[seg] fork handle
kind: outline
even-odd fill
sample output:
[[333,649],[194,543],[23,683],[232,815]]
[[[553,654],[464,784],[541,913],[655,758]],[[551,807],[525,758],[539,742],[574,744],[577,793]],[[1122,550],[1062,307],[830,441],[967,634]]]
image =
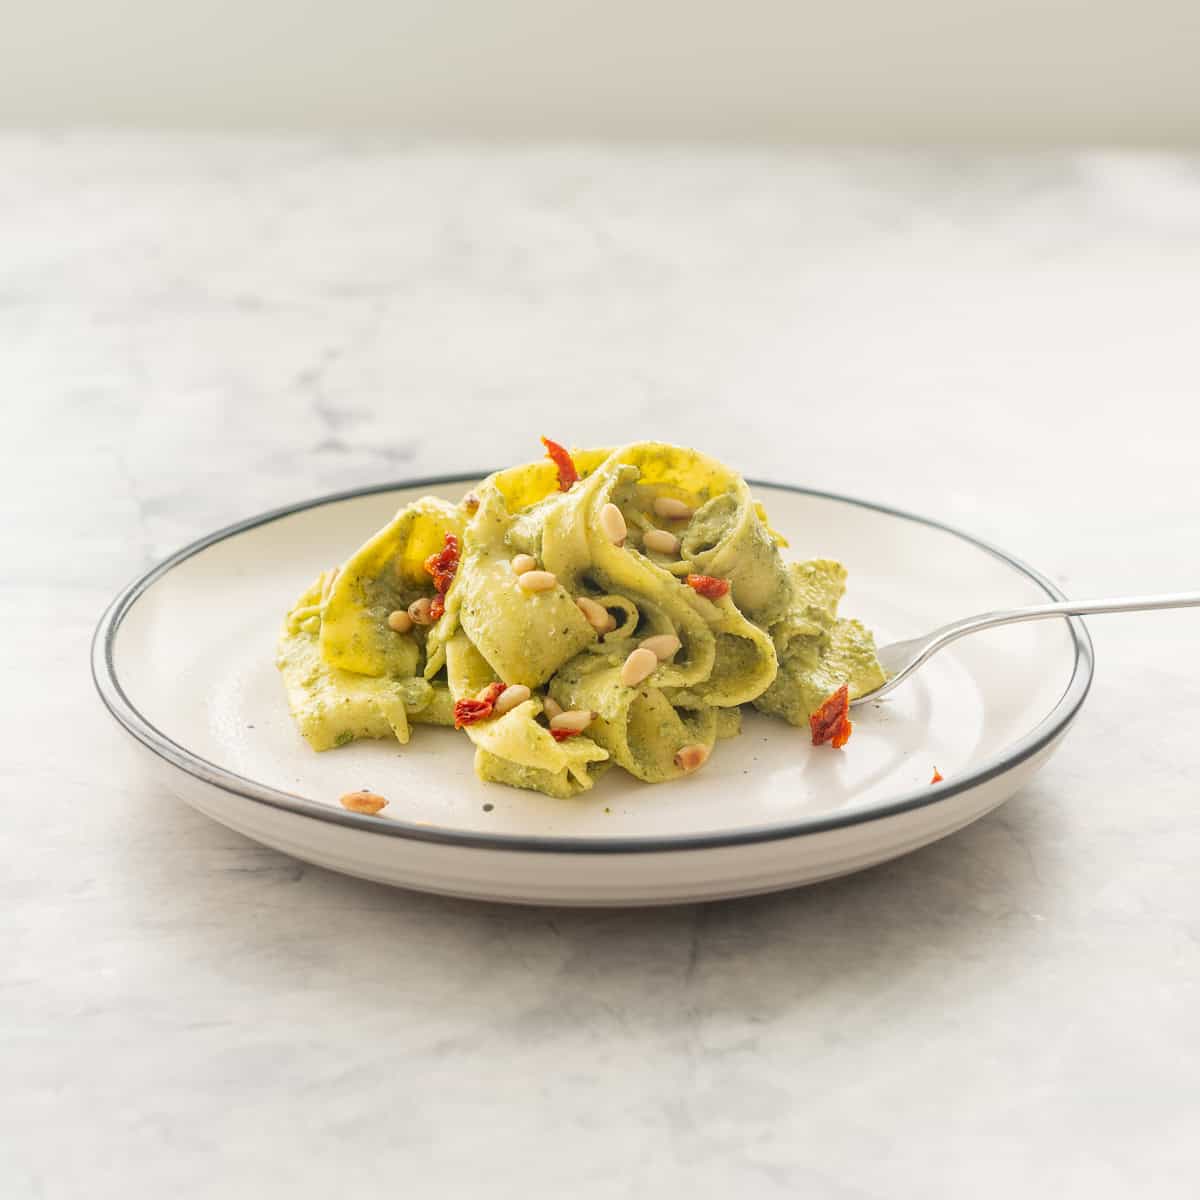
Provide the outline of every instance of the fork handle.
[[985,629],[1019,622],[1063,616],[1075,616],[1105,613],[1157,610],[1200,606],[1200,592],[1190,592],[1109,598],[1096,600],[1069,600],[980,614],[948,624],[924,638],[880,648],[881,661],[889,650],[914,651],[913,656],[902,669],[891,675],[882,686],[851,702],[855,704],[881,697],[906,679],[935,653],[959,638]]
[[938,639],[954,631],[951,638],[993,626],[1057,616],[1068,616],[1118,612],[1147,611],[1188,607],[1200,607],[1200,592],[1187,592],[1110,598],[1095,600],[1069,600],[981,614],[947,625],[935,635]]

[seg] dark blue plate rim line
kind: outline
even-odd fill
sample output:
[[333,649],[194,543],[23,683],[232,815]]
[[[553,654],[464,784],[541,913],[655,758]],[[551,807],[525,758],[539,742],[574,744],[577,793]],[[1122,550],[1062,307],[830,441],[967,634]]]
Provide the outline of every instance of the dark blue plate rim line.
[[[727,832],[644,838],[589,838],[476,833],[353,813],[258,783],[193,754],[154,726],[129,699],[116,673],[114,651],[121,624],[137,600],[170,570],[215,544],[280,519],[319,507],[382,493],[477,482],[491,472],[469,472],[374,485],[337,492],[276,508],[227,526],[186,545],[132,581],[112,601],[99,620],[91,646],[92,677],[102,701],[120,725],[159,758],[199,780],[235,796],[312,819],[375,834],[474,849],[577,854],[658,853],[715,849],[790,839],[842,829],[903,814],[945,802],[1015,768],[1053,743],[1077,716],[1094,677],[1094,651],[1088,631],[1080,618],[1068,618],[1075,649],[1073,673],[1062,695],[1044,719],[1002,755],[934,789],[926,785],[883,805],[799,820],[783,825],[755,826]],[[946,532],[997,558],[1037,584],[1053,600],[1067,598],[1047,577],[1007,552],[950,525],[886,505],[821,490],[762,480],[750,480],[751,485],[844,503]]]

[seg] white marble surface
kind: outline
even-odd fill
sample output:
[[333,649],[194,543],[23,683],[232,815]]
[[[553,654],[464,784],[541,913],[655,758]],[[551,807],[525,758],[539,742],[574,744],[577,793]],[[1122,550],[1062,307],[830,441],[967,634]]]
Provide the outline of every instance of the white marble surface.
[[1078,155],[991,159],[664,150],[396,148],[373,143],[0,137],[0,396],[3,402],[4,819],[0,829],[0,1188],[4,1198],[325,1195],[985,1197],[1193,1196],[1200,1164],[1200,614],[1093,619],[1098,678],[1078,727],[1036,785],[963,834],[889,866],[807,891],[685,910],[602,913],[506,910],[391,891],[304,867],[207,822],[153,786],[91,692],[86,655],[92,623],[117,586],[183,541],[266,506],[361,483],[494,464],[525,454],[541,431],[582,443],[656,434],[711,448],[754,474],[853,492],[963,524],[1044,568],[1074,594],[1197,587],[1200,575],[1200,158]]

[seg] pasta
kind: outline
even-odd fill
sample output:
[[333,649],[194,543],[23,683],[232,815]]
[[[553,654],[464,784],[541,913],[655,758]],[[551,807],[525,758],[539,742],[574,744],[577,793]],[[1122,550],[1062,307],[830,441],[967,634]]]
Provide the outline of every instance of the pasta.
[[[326,572],[302,595],[286,619],[278,654],[293,717],[312,748],[322,750],[360,738],[392,737],[407,743],[412,723],[458,724],[474,744],[478,777],[565,798],[587,791],[613,765],[650,784],[679,778],[706,762],[718,738],[735,737],[746,703],[800,727],[843,684],[859,696],[884,682],[868,629],[836,614],[847,576],[840,564],[824,560],[786,565],[779,550],[785,543],[737,473],[697,451],[658,443],[638,443],[615,450],[574,451],[564,463],[560,446],[546,443],[556,457],[494,473],[458,505],[428,497],[408,506],[334,572]],[[494,703],[510,687],[510,701]]]

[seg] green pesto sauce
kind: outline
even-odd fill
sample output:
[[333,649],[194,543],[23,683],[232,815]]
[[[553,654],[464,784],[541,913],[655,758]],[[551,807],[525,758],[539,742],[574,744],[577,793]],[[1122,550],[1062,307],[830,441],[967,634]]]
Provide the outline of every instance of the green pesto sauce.
[[[479,778],[566,799],[584,792],[614,762],[642,782],[665,782],[682,774],[673,759],[681,747],[737,737],[744,702],[799,726],[842,683],[858,696],[884,682],[868,629],[837,614],[847,573],[830,559],[786,565],[764,515],[741,479],[715,461],[683,448],[646,443],[616,451],[582,452],[594,464],[568,492],[547,491],[545,464],[511,470],[479,486],[477,507],[454,506],[429,497],[408,507],[348,559],[337,576],[321,576],[290,613],[277,657],[296,724],[315,750],[340,746],[364,737],[408,739],[411,723],[452,725],[455,698],[473,697],[492,680],[529,686],[534,696],[492,725],[469,728]],[[387,614],[432,591],[421,564],[448,529],[457,532],[463,553],[442,622],[400,636],[387,627]],[[682,648],[636,688],[620,684],[620,667],[642,640],[660,633],[678,636]],[[541,711],[547,695],[564,707],[598,714],[584,733],[564,743],[551,742]],[[556,575],[556,587],[532,595],[519,588],[510,562],[516,553],[528,553]],[[615,503],[624,515],[630,538],[624,547],[597,536],[597,515],[605,502]],[[692,571],[730,581],[730,594],[714,602],[695,595],[682,578]],[[610,611],[618,626],[601,640],[575,602],[585,594]],[[645,531],[664,527],[680,539],[679,555],[643,552]],[[656,515],[653,501],[662,494],[681,500],[695,511],[676,522]]]

